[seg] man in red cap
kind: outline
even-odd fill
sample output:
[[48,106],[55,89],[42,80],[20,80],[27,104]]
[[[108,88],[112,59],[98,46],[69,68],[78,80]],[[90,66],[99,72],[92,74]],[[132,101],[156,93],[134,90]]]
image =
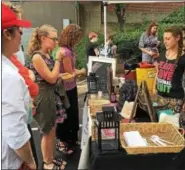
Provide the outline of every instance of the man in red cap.
[[2,44],[2,169],[25,169],[22,167],[27,167],[31,169],[36,169],[35,161],[32,153],[29,140],[30,138],[30,134],[27,128],[27,123],[28,119],[27,108],[28,110],[30,96],[27,88],[25,82],[19,73],[17,68],[10,60],[11,55],[19,50],[21,39],[22,32],[21,27],[27,28],[31,27],[31,23],[29,21],[23,20],[18,19],[15,13],[9,8],[6,5],[2,4],[2,18],[1,22]]

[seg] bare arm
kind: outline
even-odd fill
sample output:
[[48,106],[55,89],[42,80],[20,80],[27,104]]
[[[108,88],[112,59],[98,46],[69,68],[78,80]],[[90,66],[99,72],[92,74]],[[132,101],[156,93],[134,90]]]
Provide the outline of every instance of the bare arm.
[[151,51],[148,50],[144,48],[140,48],[141,51],[150,55],[151,55]]
[[156,73],[153,85],[153,91],[152,92],[154,96],[157,92],[156,85],[158,72],[158,65],[159,64],[155,63]]
[[99,54],[99,52],[97,48],[95,48],[94,51],[97,57]]
[[29,72],[29,76],[32,81],[35,81],[35,76],[32,70],[28,70]]
[[140,38],[139,43],[139,48],[142,52],[147,54],[151,56],[156,58],[157,56],[158,58],[158,53],[151,51],[143,47],[145,47],[145,35],[146,37],[145,33],[143,33]]
[[[2,106],[2,122],[4,122],[4,124],[2,127],[2,132],[4,136],[4,140],[6,140],[7,145],[13,150],[15,151],[22,161],[26,162],[29,167],[35,167],[35,163],[30,146],[30,134],[27,127],[27,113],[25,109],[25,104],[24,100],[25,94],[25,90],[27,90],[26,85],[25,87],[25,82],[16,75],[9,75],[6,77],[4,77],[3,81],[5,81],[6,85],[7,86],[3,86],[2,95],[4,96],[3,101],[3,103],[7,103]],[[11,98],[6,95],[7,94],[11,94]],[[13,86],[15,88],[12,88],[12,84]]]
[[50,71],[47,65],[40,55],[39,54],[35,54],[32,59],[33,64],[36,70],[43,79],[52,84],[56,83],[57,79],[59,75],[60,61],[61,60],[56,60],[55,63],[54,67],[52,71]]
[[75,69],[75,75],[78,76],[85,75],[86,73],[86,69],[82,68],[83,69],[78,70],[80,69]]
[[26,165],[27,164],[31,169],[33,169],[35,168],[36,170],[36,166],[34,158],[32,152],[30,144],[30,142],[28,142],[20,148],[16,150],[15,151],[20,158],[20,159],[24,161]]

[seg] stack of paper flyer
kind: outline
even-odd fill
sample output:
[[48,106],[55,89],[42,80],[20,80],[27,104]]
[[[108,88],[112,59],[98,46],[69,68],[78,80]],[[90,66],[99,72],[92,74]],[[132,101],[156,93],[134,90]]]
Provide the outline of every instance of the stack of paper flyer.
[[140,147],[147,146],[147,142],[146,139],[143,138],[138,131],[128,131],[130,132],[125,132],[123,133],[123,137],[127,145],[127,146],[132,147]]

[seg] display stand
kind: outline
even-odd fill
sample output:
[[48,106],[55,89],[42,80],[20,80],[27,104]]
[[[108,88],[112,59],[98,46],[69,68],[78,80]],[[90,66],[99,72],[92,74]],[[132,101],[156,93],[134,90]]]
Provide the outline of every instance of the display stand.
[[154,109],[153,106],[151,98],[149,92],[146,82],[147,81],[142,81],[138,89],[135,99],[132,111],[130,120],[129,122],[133,121],[132,120],[136,115],[137,106],[138,106],[149,114],[149,116],[152,122],[157,122],[157,117]]

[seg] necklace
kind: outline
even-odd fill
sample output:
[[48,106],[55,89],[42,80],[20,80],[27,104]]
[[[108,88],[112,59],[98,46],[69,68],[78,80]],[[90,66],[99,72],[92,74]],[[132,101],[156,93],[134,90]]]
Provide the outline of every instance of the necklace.
[[167,60],[173,60],[177,59],[177,53],[175,52],[169,54],[169,52],[167,50],[165,56]]

